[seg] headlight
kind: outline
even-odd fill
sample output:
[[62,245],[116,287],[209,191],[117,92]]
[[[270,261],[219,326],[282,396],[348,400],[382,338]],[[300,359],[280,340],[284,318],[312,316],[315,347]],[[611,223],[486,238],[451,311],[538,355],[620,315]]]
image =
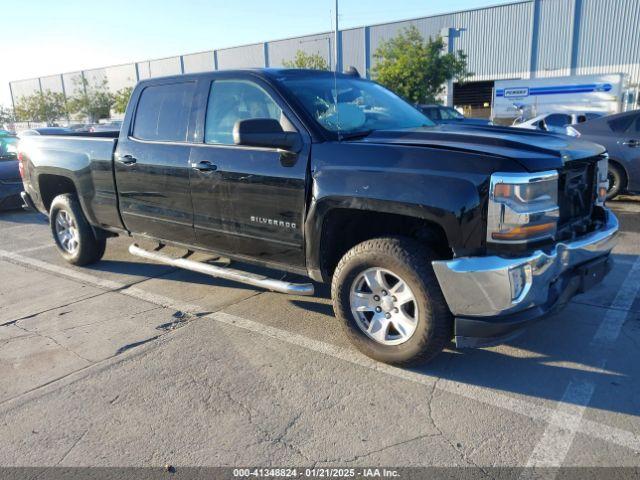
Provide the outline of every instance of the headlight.
[[608,154],[603,154],[602,159],[597,162],[597,192],[596,205],[603,206],[605,202],[608,189],[609,189],[608,170]]
[[496,173],[491,176],[488,211],[487,242],[500,243],[520,244],[532,241],[553,238],[556,232],[559,214],[558,199],[558,174],[555,170],[533,174],[523,173]]

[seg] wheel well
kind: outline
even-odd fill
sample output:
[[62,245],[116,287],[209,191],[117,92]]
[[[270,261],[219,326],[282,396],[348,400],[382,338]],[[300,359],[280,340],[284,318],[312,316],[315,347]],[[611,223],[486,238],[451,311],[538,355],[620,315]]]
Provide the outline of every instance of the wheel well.
[[622,183],[620,187],[621,192],[622,192],[626,189],[628,181],[628,175],[625,168],[624,167],[621,163],[614,159],[609,158],[609,164],[613,165],[621,172],[622,176]]
[[76,188],[72,180],[66,177],[55,175],[43,174],[38,177],[38,182],[41,198],[45,208],[46,208],[47,212],[50,210],[51,203],[56,196],[63,194],[77,194]]
[[452,258],[452,252],[449,246],[445,232],[438,224],[422,219],[409,216],[362,210],[342,209],[336,209],[327,214],[323,222],[320,248],[321,270],[325,278],[330,278],[338,263],[344,254],[357,244],[370,239],[385,236],[404,236],[413,238],[427,245],[441,258]]

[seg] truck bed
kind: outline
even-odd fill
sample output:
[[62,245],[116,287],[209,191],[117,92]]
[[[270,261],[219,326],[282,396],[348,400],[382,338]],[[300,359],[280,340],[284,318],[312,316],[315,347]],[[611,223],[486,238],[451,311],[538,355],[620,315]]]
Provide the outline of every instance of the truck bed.
[[122,227],[117,205],[117,192],[114,179],[113,155],[117,144],[118,132],[83,132],[60,136],[30,136],[20,139],[19,151],[29,157],[31,167],[25,171],[25,183],[36,204],[44,210],[47,210],[46,190],[40,195],[39,182],[48,175],[59,175],[72,179],[76,187],[78,197],[88,218],[92,224],[100,226]]

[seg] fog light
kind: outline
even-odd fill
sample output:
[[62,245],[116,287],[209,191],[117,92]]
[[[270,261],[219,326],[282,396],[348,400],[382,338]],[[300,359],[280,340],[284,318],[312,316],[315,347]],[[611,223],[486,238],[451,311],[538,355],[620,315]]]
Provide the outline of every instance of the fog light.
[[528,263],[520,266],[509,269],[509,275],[511,290],[511,299],[513,303],[518,303],[527,294],[531,284],[531,267]]
[[600,187],[598,193],[598,201],[604,204],[607,194],[607,187]]

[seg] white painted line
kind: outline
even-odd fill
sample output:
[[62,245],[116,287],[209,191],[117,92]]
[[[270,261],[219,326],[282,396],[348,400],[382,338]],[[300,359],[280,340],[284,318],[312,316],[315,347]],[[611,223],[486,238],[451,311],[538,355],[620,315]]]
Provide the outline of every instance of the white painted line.
[[[568,386],[543,435],[529,458],[525,467],[556,467],[562,465],[581,422],[582,417],[595,389],[595,384],[588,382],[571,381]],[[524,470],[521,478],[530,478],[531,471]]]
[[44,245],[35,246],[14,251],[13,253],[17,253],[20,254],[35,251],[51,248],[55,248],[55,244],[52,242],[49,243]]
[[[49,225],[45,222],[36,222],[32,223],[24,223],[15,225],[7,226],[3,226],[5,225],[0,226],[0,233],[21,229],[28,227],[38,226],[39,227],[43,227],[47,225]],[[0,220],[2,220],[1,217]]]
[[[541,438],[528,459],[526,466],[534,468],[524,470],[520,478],[536,478],[535,467],[559,467],[563,464],[578,431],[583,432],[582,423],[582,418],[595,390],[595,384],[587,381],[574,380],[569,383],[550,420]],[[598,358],[596,362],[598,368],[605,369],[609,354],[620,334],[622,328],[636,297],[640,291],[640,258],[636,258],[611,305],[606,311],[600,324],[590,344],[592,354]],[[546,478],[552,478],[556,475],[550,471],[546,471]]]
[[[216,312],[202,317],[224,324],[232,326],[342,360],[349,363],[431,388],[437,381],[436,388],[475,401],[515,413],[534,420],[548,423],[556,428],[564,428],[568,425],[575,426],[575,430],[592,437],[636,451],[640,452],[640,436],[633,432],[609,426],[598,422],[581,420],[581,414],[571,410],[569,406],[565,409],[554,409],[518,398],[500,393],[492,389],[440,378],[380,363],[369,358],[352,349],[347,349],[313,339],[282,329],[266,325],[256,321],[222,312]],[[0,250],[0,257],[4,257],[16,263],[66,277],[101,288],[116,290],[120,293],[161,306],[192,313],[200,313],[203,309],[196,305],[189,304],[161,295],[154,294],[143,290],[136,286],[127,288],[124,284],[104,279],[69,268],[62,267],[6,251]]]
[[615,342],[619,336],[623,325],[626,320],[628,313],[640,291],[640,258],[634,262],[634,263],[627,275],[618,293],[606,313],[603,320],[593,338],[591,345],[595,347],[601,346],[607,348],[611,346],[611,343]]
[[60,275],[101,288],[109,290],[118,290],[126,287],[126,285],[118,282],[100,278],[96,276],[65,267],[58,266],[53,264],[4,250],[0,250],[0,256],[18,263],[51,273]]

